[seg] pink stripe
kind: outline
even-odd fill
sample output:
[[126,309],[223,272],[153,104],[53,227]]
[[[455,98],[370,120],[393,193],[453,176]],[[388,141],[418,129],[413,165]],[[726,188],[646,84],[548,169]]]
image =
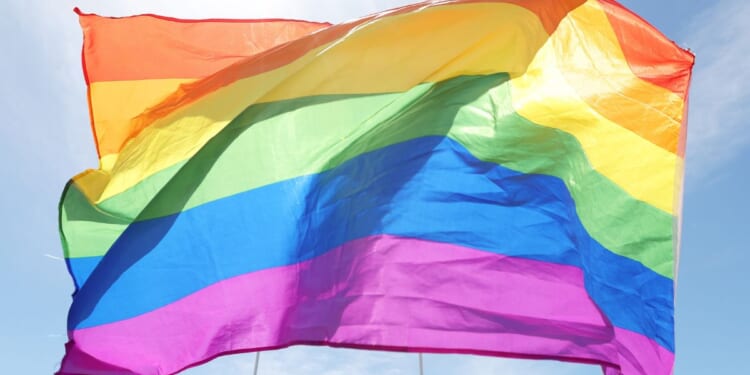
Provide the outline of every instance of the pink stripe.
[[589,298],[584,288],[582,271],[575,267],[504,256],[453,245],[387,236],[375,236],[350,242],[310,261],[248,274],[222,281],[155,311],[124,321],[73,331],[60,374],[104,373],[170,374],[223,354],[267,348],[276,348],[300,343],[407,351],[468,353],[516,357],[545,358],[604,364],[612,369],[607,374],[617,374],[620,366],[623,374],[670,374],[674,355],[644,336],[612,327]]

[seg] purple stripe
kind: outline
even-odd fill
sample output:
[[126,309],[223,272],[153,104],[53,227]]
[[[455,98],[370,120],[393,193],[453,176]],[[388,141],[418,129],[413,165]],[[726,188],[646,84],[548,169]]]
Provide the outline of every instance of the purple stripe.
[[409,351],[468,353],[522,357],[541,357],[621,366],[624,374],[670,374],[674,355],[644,336],[612,327],[588,296],[584,288],[582,271],[576,267],[504,256],[453,245],[389,236],[375,236],[350,242],[310,261],[256,272],[221,281],[167,306],[128,320],[74,331],[60,374],[103,373],[169,374],[227,353],[282,347],[298,343]]

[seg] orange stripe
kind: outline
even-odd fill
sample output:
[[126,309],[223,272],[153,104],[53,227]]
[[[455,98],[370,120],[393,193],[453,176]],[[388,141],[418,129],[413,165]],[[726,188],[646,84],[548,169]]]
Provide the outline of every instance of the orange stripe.
[[[298,59],[313,50],[343,37],[349,32],[360,25],[382,16],[382,14],[376,14],[347,23],[333,26],[322,30],[314,35],[299,39],[285,48],[258,55],[244,60],[226,68],[221,74],[214,75],[193,83],[185,84],[177,91],[158,105],[145,112],[134,121],[137,128],[133,136],[156,120],[165,116],[174,110],[240,79],[255,76],[284,66]],[[480,0],[448,1],[444,4],[495,3],[505,3],[520,6],[534,12],[539,18],[546,31],[551,34],[557,27],[562,19],[572,10],[584,3],[587,0],[561,0],[551,3],[546,0],[508,0],[502,1]],[[394,10],[387,15],[391,16],[413,12],[429,3],[417,3]]]
[[290,20],[180,20],[148,15],[142,15],[123,18],[111,18],[79,13],[79,20],[84,33],[85,68],[89,82],[170,78],[201,78],[213,73],[237,61],[329,26],[329,24]]
[[653,84],[668,89],[683,98],[688,88],[691,70],[694,63],[694,55],[678,46],[645,20],[612,0],[599,0],[608,17],[621,46],[626,59],[634,74],[640,78]]
[[[77,10],[84,33],[84,72],[88,85],[92,126],[100,158],[119,152],[123,145],[151,122],[142,118],[135,122],[130,118],[160,102],[147,103],[137,108],[128,108],[130,114],[102,110],[104,97],[98,97],[90,85],[97,82],[175,78],[202,78],[248,57],[324,28],[329,24],[276,20],[183,20],[151,15],[144,15],[121,18],[110,18],[81,13]],[[272,62],[265,61],[261,64],[242,62],[234,73],[223,77],[246,77],[266,72],[290,63],[312,50],[342,37],[358,25],[376,17],[372,16],[352,23],[329,28],[307,38],[305,43],[298,43],[295,48],[285,48],[281,54],[276,54]],[[521,6],[535,13],[548,33],[552,33],[560,22],[570,10],[581,4],[585,0],[566,0],[550,3],[545,0],[509,0],[503,1],[469,0],[456,3],[508,3]],[[201,84],[201,89],[187,95],[192,87],[181,87],[166,105],[160,105],[161,111],[152,111],[146,118],[158,117],[187,102],[226,85],[231,81],[213,80],[211,84]],[[396,10],[393,15],[416,10],[426,4],[415,4]],[[122,95],[124,101],[129,96],[143,94],[126,92]]]
[[[570,68],[564,70],[567,84],[574,88],[579,97],[601,115],[671,153],[678,153],[684,102],[682,92],[678,94],[652,80],[636,75],[633,62],[628,60],[628,50],[631,55],[635,52],[653,61],[657,53],[663,56],[654,61],[649,68],[663,79],[669,78],[674,83],[689,75],[692,55],[669,42],[660,34],[645,33],[648,29],[645,22],[622,7],[604,6],[602,1],[594,0],[576,10],[590,9],[582,14],[569,16],[568,20],[576,24],[572,31],[567,31],[573,41],[579,34],[599,36],[594,40],[601,45],[595,49],[608,51],[610,59],[578,59],[574,57],[577,51],[586,49],[588,44],[581,45],[580,49],[571,50],[570,62],[565,65]],[[611,19],[627,19],[641,26],[621,29],[618,36],[612,24]],[[648,100],[648,106],[631,104],[643,100]],[[618,69],[612,62],[621,62],[623,69]],[[587,57],[590,52],[584,52]]]
[[[121,18],[112,18],[83,13],[76,8],[84,34],[84,44],[82,54],[84,75],[89,86],[88,95],[90,119],[98,154],[102,157],[119,152],[123,144],[135,134],[130,122],[131,118],[157,103],[172,91],[160,93],[156,96],[151,92],[123,92],[115,103],[106,102],[119,95],[99,95],[92,86],[98,82],[158,79],[174,77],[194,79],[202,78],[240,60],[329,26],[329,24],[290,20],[183,20],[151,15],[144,15]],[[134,102],[131,98],[156,98],[150,102],[142,100]],[[124,110],[111,110],[120,105]],[[123,102],[130,104],[122,106]]]

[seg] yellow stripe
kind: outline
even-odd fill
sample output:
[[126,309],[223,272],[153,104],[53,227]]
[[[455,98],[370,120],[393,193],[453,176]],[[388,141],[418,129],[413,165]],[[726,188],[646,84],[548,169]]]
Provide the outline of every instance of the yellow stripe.
[[159,79],[153,80],[95,82],[90,84],[91,107],[97,131],[97,141],[102,156],[116,154],[121,148],[126,140],[130,138],[133,128],[130,123],[136,117],[147,109],[157,104],[178,89],[181,84],[196,81],[193,79]]
[[[511,80],[513,104],[519,114],[538,124],[559,129],[573,134],[580,142],[592,166],[600,173],[619,185],[632,196],[669,213],[673,213],[676,165],[678,156],[649,142],[598,113],[583,101],[565,79],[565,75],[578,74],[577,79],[583,79],[578,71],[582,66],[587,67],[592,59],[608,63],[604,72],[586,75],[587,79],[612,79],[607,85],[617,85],[620,94],[635,86],[640,86],[639,90],[628,90],[629,94],[637,95],[622,103],[623,109],[637,113],[650,106],[651,98],[667,91],[653,86],[645,90],[645,83],[633,75],[620,52],[616,51],[616,38],[601,7],[595,2],[589,1],[586,5],[575,9],[560,25],[531,63],[527,72]],[[671,113],[672,118],[681,115]],[[597,55],[591,56],[592,51],[596,51]]]
[[270,72],[237,81],[178,110],[150,125],[124,147],[111,172],[111,179],[104,184],[100,181],[86,188],[87,179],[80,178],[76,181],[91,201],[98,203],[131,187],[148,176],[188,158],[250,104],[324,94],[351,94],[401,92],[423,82],[436,82],[462,75],[523,72],[548,35],[535,13],[516,5],[500,3],[476,3],[425,8],[417,12],[374,19],[357,27],[346,37],[312,51],[292,63]]

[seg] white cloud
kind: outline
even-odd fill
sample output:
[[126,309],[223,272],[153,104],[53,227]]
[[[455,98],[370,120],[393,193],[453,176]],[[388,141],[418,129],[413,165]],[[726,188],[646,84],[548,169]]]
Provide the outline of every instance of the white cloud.
[[[417,374],[417,354],[372,351],[306,346],[295,346],[285,349],[266,352],[262,352],[260,359],[259,374],[288,375],[364,375],[371,374],[396,375]],[[243,354],[219,358],[203,366],[185,371],[184,375],[241,374],[252,374],[256,354]]]
[[[385,375],[418,375],[418,358],[416,353],[400,353],[304,346],[294,346],[286,349],[262,353],[258,374],[263,375],[366,375],[372,374]],[[462,374],[481,375],[515,374],[532,375],[545,375],[549,374],[564,375],[601,375],[601,369],[597,366],[584,366],[554,361],[520,360],[468,355],[424,354],[424,374],[429,375]],[[256,354],[241,354],[217,359],[203,366],[185,371],[184,375],[252,374]]]
[[742,0],[726,0],[716,3],[710,8],[695,17],[688,29],[686,45],[696,52],[697,57],[691,90],[687,158],[688,180],[704,180],[709,177],[716,178],[723,163],[730,160],[741,152],[747,152],[747,148],[750,143],[750,133],[747,129],[750,112],[746,103],[750,100],[750,69],[748,69],[748,58],[750,51],[750,3]]
[[545,361],[539,360],[524,360],[468,355],[430,355],[425,357],[426,361],[425,370],[441,369],[446,371],[430,371],[429,374],[460,374],[483,375],[510,375],[514,374],[533,375],[545,375],[549,374],[564,375],[601,375],[601,368],[597,366],[586,366],[550,360]]

